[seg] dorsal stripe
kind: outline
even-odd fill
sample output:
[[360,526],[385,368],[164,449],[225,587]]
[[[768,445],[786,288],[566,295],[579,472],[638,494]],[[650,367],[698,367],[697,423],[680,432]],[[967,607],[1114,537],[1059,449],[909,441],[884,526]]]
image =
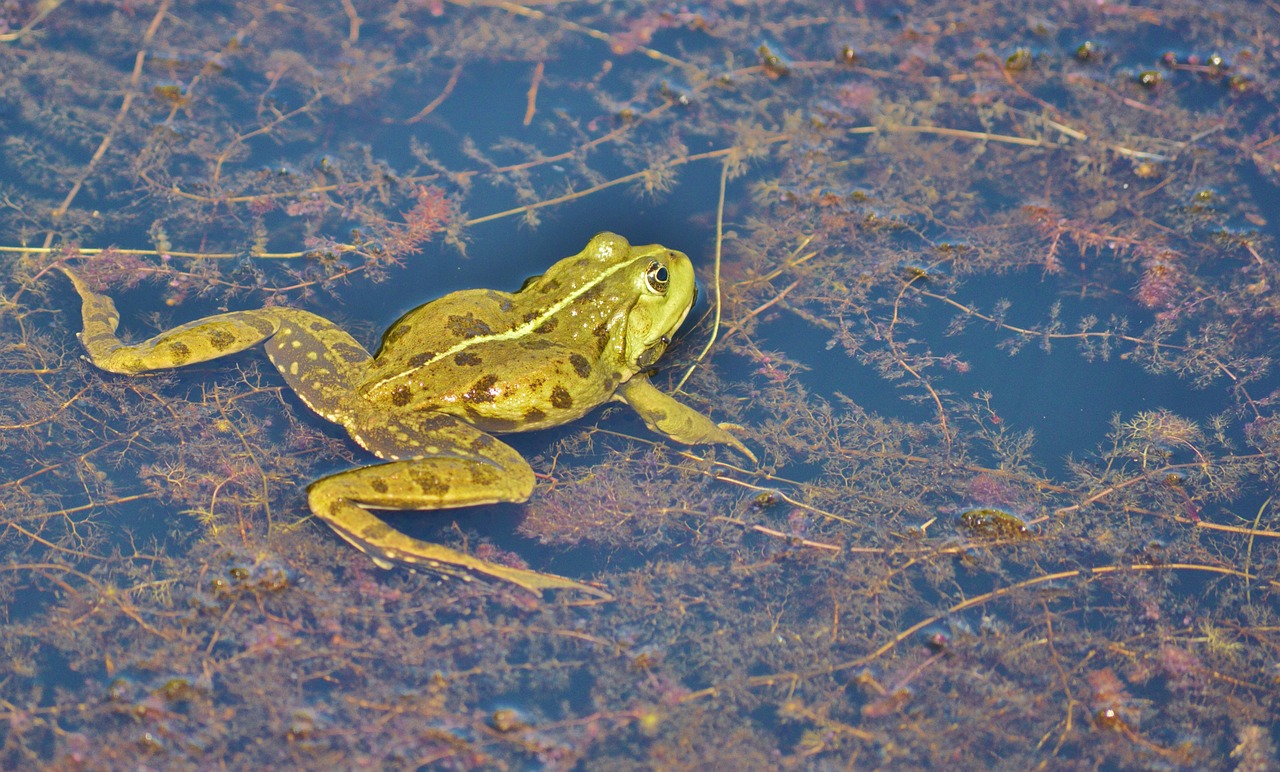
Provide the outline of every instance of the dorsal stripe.
[[524,323],[506,331],[477,336],[465,339],[417,366],[389,375],[373,383],[369,388],[375,389],[443,359],[454,356],[472,346],[495,341],[514,340],[525,336],[570,305],[614,274],[630,266],[633,261],[627,260],[618,263],[601,272],[594,280],[583,285],[546,308],[543,312]]

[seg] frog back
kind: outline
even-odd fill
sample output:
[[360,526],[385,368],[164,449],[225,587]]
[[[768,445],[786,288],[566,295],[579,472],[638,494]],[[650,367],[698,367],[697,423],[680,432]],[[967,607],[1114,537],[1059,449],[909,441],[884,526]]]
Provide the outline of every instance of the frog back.
[[411,409],[436,411],[454,415],[485,431],[510,432],[538,429],[563,424],[577,419],[611,397],[621,379],[620,375],[600,367],[578,351],[555,342],[533,339],[515,345],[492,343],[478,344],[459,357],[464,363],[434,372],[421,384],[418,399],[412,401]]
[[513,294],[487,290],[470,290],[453,293],[409,312],[389,329],[369,369],[369,377],[358,392],[374,410],[437,411],[455,415],[486,431],[511,432],[554,426],[576,419],[609,398],[627,374],[614,364],[621,358],[621,344],[611,333],[617,321],[604,305],[580,303],[562,313],[548,314],[532,293]]

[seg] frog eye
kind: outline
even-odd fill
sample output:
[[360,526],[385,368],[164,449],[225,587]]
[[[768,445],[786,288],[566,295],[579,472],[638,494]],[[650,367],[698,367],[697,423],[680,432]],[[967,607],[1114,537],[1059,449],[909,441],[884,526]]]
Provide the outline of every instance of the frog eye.
[[669,273],[666,266],[655,261],[651,263],[646,272],[645,277],[646,283],[649,289],[654,292],[660,294],[665,293],[669,279]]

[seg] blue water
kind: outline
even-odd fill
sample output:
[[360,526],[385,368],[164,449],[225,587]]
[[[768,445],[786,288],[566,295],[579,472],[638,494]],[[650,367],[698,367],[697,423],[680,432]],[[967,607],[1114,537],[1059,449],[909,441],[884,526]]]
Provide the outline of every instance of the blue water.
[[[0,767],[43,767],[768,768],[1266,768],[1278,759],[1275,461],[1276,171],[1275,68],[1265,54],[1274,8],[1229,2],[1217,15],[1178,5],[897,6],[816,2],[773,7],[732,4],[371,4],[58,6],[21,33],[36,10],[17,3],[0,10],[0,186],[5,305],[0,310],[0,444],[1,592]],[[665,441],[617,403],[567,427],[504,437],[540,474],[531,502],[387,516],[387,523],[420,539],[596,584],[613,600],[379,570],[308,513],[306,484],[374,459],[290,394],[257,350],[151,378],[102,374],[79,357],[77,302],[67,281],[45,269],[61,256],[85,272],[115,259],[105,286],[133,339],[210,314],[284,302],[336,320],[374,350],[384,329],[411,308],[459,288],[514,290],[604,229],[687,252],[699,267],[700,299],[653,378],[670,392],[710,335],[718,209],[722,203],[725,315],[717,346],[677,398],[735,429],[761,460]],[[421,185],[448,199],[463,250],[443,232],[389,261],[373,248],[412,211]],[[1117,342],[1109,359],[1088,358],[1073,334],[1085,316],[1147,343]],[[544,202],[643,170],[673,176],[657,194],[628,181],[549,206]],[[959,516],[977,507],[1031,523],[1025,532],[982,532]],[[1169,371],[1150,373],[1141,363],[1159,317],[1168,320]],[[1005,328],[975,319],[953,335],[957,310],[921,290],[989,315],[1006,299]],[[260,254],[306,250],[309,238],[344,246],[333,261]],[[112,246],[148,251],[130,261],[88,251]],[[1051,346],[1011,328],[1048,330],[1058,305]],[[489,216],[530,204],[538,221]],[[742,156],[719,201],[722,162]],[[761,44],[785,61],[762,66]]]

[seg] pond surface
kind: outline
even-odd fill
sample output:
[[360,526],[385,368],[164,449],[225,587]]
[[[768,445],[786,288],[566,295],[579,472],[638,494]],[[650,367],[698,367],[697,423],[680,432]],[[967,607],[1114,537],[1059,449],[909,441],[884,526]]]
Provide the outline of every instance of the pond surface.
[[[1275,768],[1280,737],[1280,521],[1273,498],[1280,469],[1278,236],[1280,7],[1273,3],[848,3],[144,2],[90,4],[11,2],[0,7],[0,425],[1,765],[6,767],[597,768]],[[208,314],[273,305],[298,306],[336,321],[372,350],[401,313],[457,288],[515,289],[604,230],[687,252],[698,268],[700,300],[652,377],[658,387],[735,430],[759,464],[724,447],[680,446],[653,433],[625,406],[606,407],[562,428],[505,436],[539,474],[530,502],[385,517],[397,530],[492,561],[567,576],[612,597],[380,570],[309,514],[304,487],[326,474],[378,461],[296,398],[258,350],[140,378],[102,373],[81,357],[77,297],[55,265],[69,265],[119,304],[124,336],[136,340]]]

